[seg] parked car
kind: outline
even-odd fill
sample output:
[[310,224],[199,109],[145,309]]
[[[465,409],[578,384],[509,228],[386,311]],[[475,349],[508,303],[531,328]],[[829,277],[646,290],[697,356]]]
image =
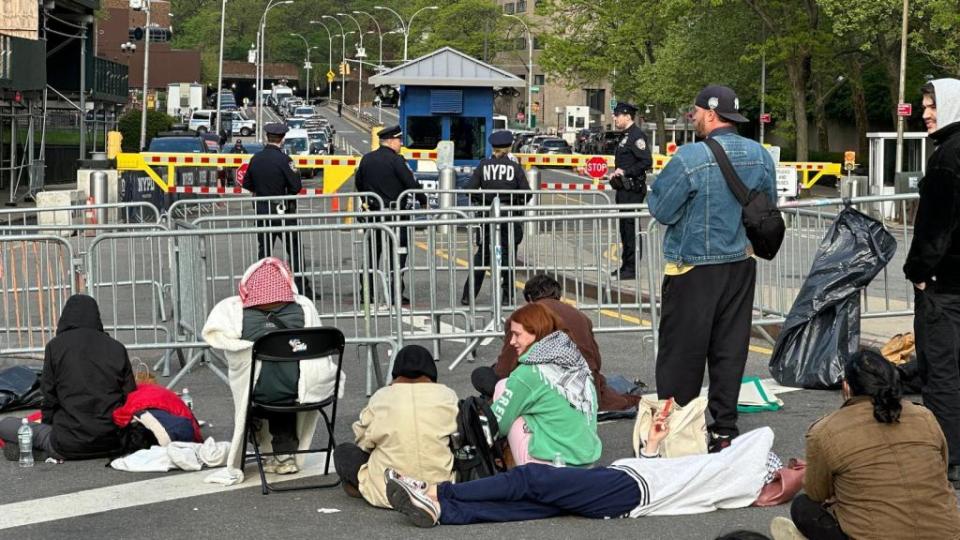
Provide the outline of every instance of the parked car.
[[233,122],[232,129],[234,133],[238,133],[242,136],[247,137],[253,134],[256,130],[256,123],[254,119],[247,118],[244,114],[238,111],[233,111]]
[[520,153],[529,143],[536,134],[532,132],[523,132],[515,135],[515,140],[512,149],[512,151],[516,153]]
[[[148,152],[185,153],[211,153],[211,149],[203,137],[186,132],[177,131],[173,132],[161,132],[150,141]],[[182,166],[176,168],[175,186],[207,186],[216,185],[217,169],[209,167],[196,167]],[[161,166],[153,169],[166,181],[167,166]]]
[[[299,128],[297,129],[290,129],[284,137],[282,147],[285,153],[292,158],[299,156],[306,156],[310,154],[310,145],[308,131]],[[308,176],[312,177],[314,173],[313,169],[305,169],[301,168],[300,171],[301,176]]]
[[310,106],[298,106],[293,109],[293,116],[297,118],[301,118],[308,119],[315,115],[315,111],[314,107]]
[[556,138],[555,136],[547,135],[536,135],[521,149],[521,153],[538,153],[540,145],[543,141],[549,139]]
[[298,129],[305,129],[305,119],[301,118],[286,118],[286,124],[290,130]]
[[566,140],[559,138],[550,138],[544,140],[539,144],[537,152],[543,154],[573,154],[573,149]]

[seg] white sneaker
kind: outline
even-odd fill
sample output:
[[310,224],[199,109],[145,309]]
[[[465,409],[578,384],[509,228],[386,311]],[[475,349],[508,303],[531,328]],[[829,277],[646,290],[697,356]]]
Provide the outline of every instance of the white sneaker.
[[264,459],[263,466],[264,473],[281,475],[290,474],[294,474],[300,471],[293,455],[285,455],[284,456],[274,457],[272,456]]
[[806,540],[806,538],[798,529],[792,520],[782,516],[780,517],[776,517],[771,521],[770,530],[773,540]]

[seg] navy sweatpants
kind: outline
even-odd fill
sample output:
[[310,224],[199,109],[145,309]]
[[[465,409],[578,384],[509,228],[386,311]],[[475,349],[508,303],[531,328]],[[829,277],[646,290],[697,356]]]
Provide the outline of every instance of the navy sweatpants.
[[624,472],[607,468],[584,469],[569,467],[558,468],[541,464],[526,464],[499,475],[460,484],[442,483],[436,488],[441,509],[440,524],[467,524],[485,522],[505,522],[541,519],[566,514],[572,514],[592,518],[615,518],[624,516],[640,504],[641,494],[637,482]]

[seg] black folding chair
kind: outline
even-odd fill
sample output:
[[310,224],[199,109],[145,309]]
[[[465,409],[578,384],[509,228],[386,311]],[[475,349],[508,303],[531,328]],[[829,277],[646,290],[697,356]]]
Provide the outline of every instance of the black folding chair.
[[[289,491],[302,489],[335,487],[340,484],[339,478],[332,482],[291,487],[277,487],[268,483],[263,467],[263,458],[281,455],[326,452],[324,475],[329,473],[332,452],[335,446],[334,431],[343,355],[345,348],[345,337],[339,329],[330,327],[316,327],[314,328],[286,329],[273,331],[257,339],[252,350],[253,364],[250,371],[249,398],[244,427],[244,465],[248,457],[255,457],[261,480],[262,491],[265,495],[272,491]],[[322,401],[310,403],[277,404],[254,401],[256,362],[300,362],[336,355],[336,377],[332,394]],[[328,442],[326,448],[264,453],[260,451],[257,433],[253,428],[255,413],[260,411],[286,413],[294,413],[317,410],[323,419],[328,435]],[[251,441],[255,452],[248,454],[247,446]],[[331,411],[328,417],[327,408]]]

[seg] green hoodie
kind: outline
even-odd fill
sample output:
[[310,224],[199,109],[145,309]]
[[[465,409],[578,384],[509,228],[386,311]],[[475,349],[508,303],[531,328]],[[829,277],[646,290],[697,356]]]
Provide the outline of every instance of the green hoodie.
[[[602,444],[597,434],[596,406],[590,415],[585,415],[576,409],[541,376],[538,366],[522,363],[527,354],[523,354],[520,365],[508,376],[504,392],[491,406],[497,419],[500,436],[506,436],[515,420],[522,415],[531,433],[528,453],[539,460],[552,461],[558,453],[566,464],[572,466],[588,466],[594,464],[601,456]],[[590,389],[596,404],[595,387],[591,384]]]

